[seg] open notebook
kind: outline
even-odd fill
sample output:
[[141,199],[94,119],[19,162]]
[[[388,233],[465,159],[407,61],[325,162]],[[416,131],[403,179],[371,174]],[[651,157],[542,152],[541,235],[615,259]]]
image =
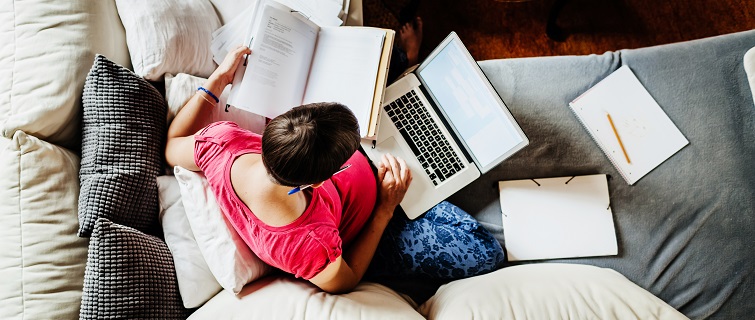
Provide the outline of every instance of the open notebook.
[[689,143],[680,131],[627,66],[623,66],[571,102],[569,106],[588,132],[628,183],[632,185]]
[[510,261],[614,255],[618,253],[617,243],[609,197],[607,178],[604,174],[582,176],[506,181],[499,181],[500,200],[502,211],[505,245],[509,262]]

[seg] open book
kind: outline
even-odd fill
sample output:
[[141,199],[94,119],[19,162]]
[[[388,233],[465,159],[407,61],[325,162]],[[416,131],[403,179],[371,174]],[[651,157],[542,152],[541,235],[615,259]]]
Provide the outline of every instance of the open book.
[[361,137],[373,139],[376,133],[378,114],[382,102],[395,32],[391,30],[367,27],[321,27],[308,19],[307,15],[274,1],[259,1],[256,7],[248,12],[254,16],[247,37],[252,52],[240,66],[236,73],[228,103],[233,106],[270,118],[277,116],[296,106],[316,102],[339,102],[350,108],[359,122]]

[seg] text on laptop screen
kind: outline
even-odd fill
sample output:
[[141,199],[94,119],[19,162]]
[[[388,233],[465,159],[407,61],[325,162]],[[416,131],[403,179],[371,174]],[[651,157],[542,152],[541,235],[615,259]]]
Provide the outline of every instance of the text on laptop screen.
[[446,114],[448,119],[481,165],[486,166],[512,148],[523,141],[515,127],[515,123],[507,117],[503,110],[496,93],[490,91],[485,78],[477,73],[477,65],[473,63],[455,41],[451,41],[434,57],[424,67],[419,74],[427,90],[435,97],[436,101]]

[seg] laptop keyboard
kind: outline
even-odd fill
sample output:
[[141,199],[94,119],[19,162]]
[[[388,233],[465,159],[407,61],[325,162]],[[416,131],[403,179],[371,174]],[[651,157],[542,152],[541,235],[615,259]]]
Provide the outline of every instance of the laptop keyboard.
[[413,90],[383,107],[417,158],[427,174],[436,186],[464,168],[465,166],[440,130],[438,126],[414,91]]

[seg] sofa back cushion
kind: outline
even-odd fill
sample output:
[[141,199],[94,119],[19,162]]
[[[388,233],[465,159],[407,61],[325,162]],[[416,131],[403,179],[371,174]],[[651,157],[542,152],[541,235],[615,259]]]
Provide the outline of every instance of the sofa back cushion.
[[78,226],[77,211],[79,157],[66,149],[58,147],[17,130],[11,140],[0,136],[0,211],[0,319],[73,319],[78,316],[87,254],[87,240],[76,235]]
[[52,1],[41,0],[7,1],[0,9],[0,94],[0,133],[9,140],[17,130],[66,147],[76,146],[78,142],[80,98],[85,78],[90,65],[83,61],[92,61],[96,53],[104,54],[119,64],[130,67],[130,61],[123,27],[119,19],[113,0],[89,1],[85,0]]

